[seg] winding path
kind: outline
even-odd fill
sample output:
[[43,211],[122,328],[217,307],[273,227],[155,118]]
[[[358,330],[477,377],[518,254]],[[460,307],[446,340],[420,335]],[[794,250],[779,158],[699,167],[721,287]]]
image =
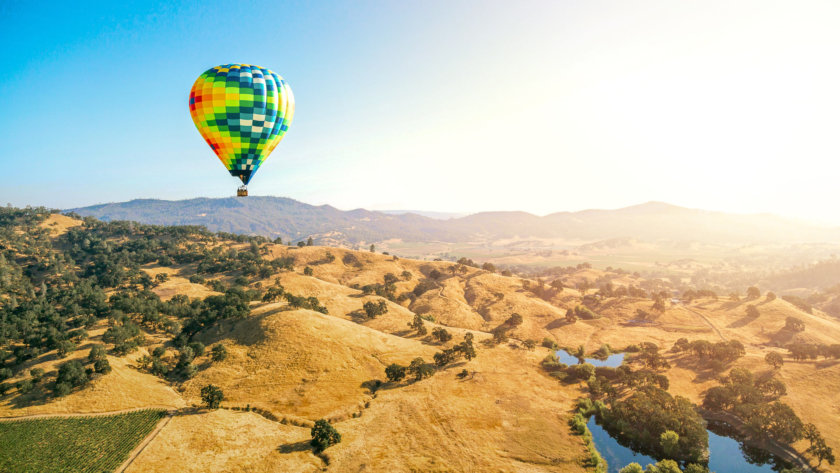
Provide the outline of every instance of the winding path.
[[723,341],[727,341],[726,337],[722,333],[706,316],[699,312],[687,306],[682,306],[687,310],[697,315],[704,320],[706,324],[710,326],[717,334],[721,339]]

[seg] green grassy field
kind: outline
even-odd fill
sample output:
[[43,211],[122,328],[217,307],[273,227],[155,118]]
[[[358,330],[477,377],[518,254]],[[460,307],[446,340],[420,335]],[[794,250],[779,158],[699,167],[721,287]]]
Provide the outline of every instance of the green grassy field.
[[145,410],[129,413],[107,416],[52,418],[0,422],[0,471],[4,473],[45,472],[113,472],[124,461],[135,446],[154,429],[157,424],[167,413],[163,410]]

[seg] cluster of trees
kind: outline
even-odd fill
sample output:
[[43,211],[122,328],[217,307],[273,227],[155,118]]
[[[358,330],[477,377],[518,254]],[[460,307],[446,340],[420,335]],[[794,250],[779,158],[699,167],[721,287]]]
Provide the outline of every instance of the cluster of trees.
[[704,395],[704,407],[714,410],[730,411],[745,418],[754,410],[757,405],[774,401],[786,393],[786,387],[782,381],[776,378],[771,374],[756,377],[750,371],[745,368],[738,367],[731,370],[730,374],[723,379],[723,384],[709,389]]
[[297,296],[290,293],[284,293],[283,296],[287,301],[290,307],[307,309],[326,314],[328,313],[327,308],[321,304],[317,297],[313,296],[303,297],[305,296]]
[[571,324],[575,323],[578,319],[591,320],[599,318],[600,316],[587,307],[582,305],[578,305],[573,308],[567,309],[565,316],[565,321]]
[[638,353],[634,356],[633,360],[640,363],[647,368],[653,370],[669,369],[670,365],[663,355],[660,352],[659,346],[650,342],[644,342],[639,345]]
[[396,289],[397,290],[396,284],[399,279],[392,273],[387,273],[384,277],[383,283],[376,283],[363,286],[362,289],[363,294],[368,295],[374,294],[392,301],[397,301]]
[[472,333],[467,333],[461,343],[457,344],[450,348],[442,350],[434,355],[434,361],[436,366],[443,368],[456,361],[462,357],[468,360],[475,358],[476,354],[473,344],[473,340],[474,338]]
[[363,304],[363,309],[365,314],[368,319],[372,319],[380,315],[382,315],[388,312],[387,303],[383,300],[376,302],[372,301],[368,301]]
[[664,458],[685,462],[698,463],[703,459],[708,447],[708,437],[704,422],[690,401],[680,396],[673,397],[666,391],[658,387],[649,385],[637,389],[629,396],[611,403],[611,408],[605,409],[598,413],[599,421],[613,435],[629,443],[634,450],[651,454],[656,458]]
[[745,347],[740,341],[734,340],[724,341],[713,343],[707,340],[699,340],[689,341],[685,338],[680,338],[674,344],[672,351],[678,353],[689,353],[707,362],[717,371],[723,368],[725,364],[733,362],[746,354]]
[[[0,290],[9,298],[0,307],[0,378],[11,378],[23,362],[55,348],[60,359],[72,353],[87,336],[87,330],[99,320],[106,319],[109,326],[102,338],[118,356],[127,353],[145,343],[141,328],[171,334],[177,347],[185,345],[193,334],[220,319],[245,316],[249,313],[248,302],[259,295],[258,291],[238,287],[226,288],[216,280],[210,283],[225,294],[192,301],[184,296],[177,296],[165,302],[149,290],[165,278],[152,278],[139,266],[151,263],[165,265],[194,263],[202,273],[228,273],[238,270],[237,284],[247,284],[249,275],[266,276],[292,267],[294,258],[264,259],[266,239],[228,234],[213,234],[200,227],[168,227],[122,222],[100,222],[89,217],[57,239],[41,223],[51,214],[50,210],[2,208],[0,212]],[[83,383],[87,370],[72,363],[59,370],[56,392],[65,392]],[[93,373],[108,373],[107,359],[99,355],[91,360]],[[220,242],[249,243],[247,250],[227,249]],[[191,279],[205,281],[204,276],[196,275]]]
[[627,465],[620,470],[619,473],[709,473],[708,468],[700,464],[694,463],[690,463],[682,470],[678,462],[669,459],[665,459],[653,464],[648,464],[646,468],[642,468],[642,466],[634,462]]
[[797,361],[814,360],[821,356],[827,358],[840,359],[840,344],[830,344],[832,345],[814,343],[800,342],[793,342],[786,346],[792,358]]
[[607,282],[601,285],[600,285],[597,294],[605,298],[612,297],[623,297],[644,298],[648,298],[648,293],[642,289],[634,285],[624,286],[614,286],[612,282]]
[[394,363],[385,368],[386,378],[392,382],[398,382],[405,378],[407,374],[414,377],[415,382],[432,376],[436,370],[434,365],[428,363],[421,357],[416,357],[408,366],[404,366]]
[[704,298],[708,298],[717,299],[719,295],[714,290],[708,289],[703,289],[697,290],[693,289],[689,289],[682,292],[682,300],[690,302],[696,299]]
[[425,336],[428,332],[425,326],[424,320],[419,314],[415,314],[412,322],[407,323],[409,327],[416,331],[419,336]]
[[[589,363],[580,363],[569,366],[559,362],[556,356],[553,352],[547,356],[541,363],[543,369],[548,371],[550,375],[566,383],[579,382],[586,382],[592,398],[596,399],[605,398],[612,401],[633,390],[648,386],[653,386],[668,390],[669,382],[667,377],[651,369],[645,368],[634,370],[627,364],[623,364],[616,368],[606,367],[596,367]],[[575,356],[583,357],[582,347]]]
[[740,418],[757,435],[767,436],[783,443],[790,444],[807,437],[812,446],[808,451],[821,462],[825,460],[832,464],[835,460],[831,448],[826,446],[824,440],[817,429],[813,424],[805,425],[788,405],[777,400],[786,393],[786,385],[771,373],[757,376],[745,368],[734,368],[727,377],[723,379],[723,384],[709,389],[705,394],[703,404],[708,409],[730,412]]

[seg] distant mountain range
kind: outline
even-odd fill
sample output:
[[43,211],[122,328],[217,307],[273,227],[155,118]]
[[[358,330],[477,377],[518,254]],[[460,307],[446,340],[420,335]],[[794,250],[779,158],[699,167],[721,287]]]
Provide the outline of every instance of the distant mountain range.
[[247,198],[200,198],[176,201],[144,199],[98,205],[67,210],[83,216],[92,216],[106,221],[129,220],[145,223],[171,225],[202,225],[213,231],[261,235],[293,242],[310,237],[325,244],[353,245],[386,240],[462,242],[481,240],[486,241],[513,238],[551,238],[587,241],[595,241],[613,238],[632,238],[649,241],[688,241],[728,244],[794,243],[799,242],[840,242],[840,228],[827,228],[765,214],[745,215],[690,209],[659,202],[652,202],[614,210],[587,210],[575,212],[559,212],[540,217],[526,212],[483,212],[456,218],[441,219],[439,213],[433,218],[410,212],[354,210],[343,211],[328,205],[314,206],[284,197],[251,196]]

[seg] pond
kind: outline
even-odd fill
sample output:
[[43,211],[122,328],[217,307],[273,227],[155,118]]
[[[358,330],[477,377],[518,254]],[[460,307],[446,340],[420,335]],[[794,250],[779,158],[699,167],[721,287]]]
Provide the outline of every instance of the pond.
[[[724,424],[710,424],[711,428],[718,433],[708,430],[709,440],[709,470],[718,473],[736,472],[741,473],[772,473],[784,467],[784,463],[763,451],[743,446],[737,439],[727,436],[735,434]],[[608,464],[608,473],[615,473],[628,464],[634,462],[638,463],[644,468],[650,463],[656,463],[655,459],[635,452],[629,448],[622,445],[615,439],[602,427],[596,423],[594,415],[587,423],[597,450]]]
[[[584,361],[591,364],[596,367],[608,367],[615,368],[619,366],[623,363],[625,355],[623,352],[610,355],[606,360],[601,360],[593,358],[585,358]],[[560,362],[570,366],[578,364],[579,360],[566,351],[561,349],[556,351],[556,354]]]

